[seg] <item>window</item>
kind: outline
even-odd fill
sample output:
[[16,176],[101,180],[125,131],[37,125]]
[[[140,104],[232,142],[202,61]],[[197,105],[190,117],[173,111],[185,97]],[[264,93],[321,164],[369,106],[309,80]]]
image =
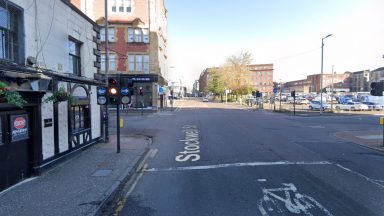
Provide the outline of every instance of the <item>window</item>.
[[143,33],[143,42],[145,43],[149,43],[149,30],[147,29],[142,29]]
[[135,29],[135,42],[142,42],[142,33],[141,29]]
[[116,54],[109,54],[109,69],[111,70],[115,70],[117,69],[116,64]]
[[[113,28],[108,28],[108,37],[109,35],[108,40],[110,42],[115,42],[115,29]],[[105,41],[106,35],[105,28],[101,28],[100,35],[100,39],[103,43]]]
[[149,43],[149,30],[146,28],[142,29],[138,28],[128,28],[128,42],[131,43],[135,42],[140,43]]
[[10,3],[7,2],[7,4],[1,3],[0,6],[0,58],[9,60],[17,62],[22,62],[22,58],[20,54],[21,50],[23,46],[21,38],[22,38],[22,25],[23,27],[22,18],[22,14],[21,10],[15,7]]
[[72,128],[72,131],[75,132],[90,128],[89,105],[81,105],[79,106],[72,106],[72,113],[73,115],[71,124]]
[[134,42],[135,38],[134,29],[132,28],[128,28],[128,42]]
[[131,0],[112,0],[109,2],[112,2],[111,7],[111,11],[115,13],[131,13],[132,11],[132,4]]
[[145,73],[149,73],[150,72],[149,63],[149,55],[145,55],[143,56],[143,60],[144,64],[143,62],[144,71]]
[[82,45],[78,42],[72,39],[69,39],[68,45],[69,51],[69,72],[75,75],[81,76],[81,66],[80,47]]
[[129,70],[130,72],[134,72],[135,70],[135,56],[131,55],[128,57],[129,61]]
[[149,59],[149,55],[131,55],[129,56],[128,57],[128,70],[131,72],[143,72],[148,73],[150,72]]
[[[117,70],[116,55],[117,54],[109,54],[109,70]],[[104,71],[106,70],[106,56],[107,55],[103,54],[101,56],[101,70]]]
[[142,55],[136,55],[136,71],[137,71],[141,72],[143,69],[143,68],[142,61],[143,63],[142,59]]

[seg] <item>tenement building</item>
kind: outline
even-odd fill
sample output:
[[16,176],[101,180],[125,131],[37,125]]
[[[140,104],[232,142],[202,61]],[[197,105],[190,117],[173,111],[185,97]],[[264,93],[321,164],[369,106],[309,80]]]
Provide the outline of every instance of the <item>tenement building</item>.
[[[159,95],[159,87],[166,86],[167,82],[166,72],[167,64],[167,12],[165,8],[163,0],[150,0],[146,1],[138,0],[117,0],[107,1],[108,25],[107,32],[105,26],[105,0],[72,0],[70,1],[86,14],[101,27],[100,38],[102,46],[101,49],[101,70],[105,75],[106,67],[106,61],[105,42],[108,41],[109,49],[108,66],[108,76],[116,77],[132,80],[134,86],[132,96],[131,107],[138,108],[144,108],[156,110],[164,105],[165,101],[163,95]],[[142,89],[143,95],[138,95],[139,89]]]

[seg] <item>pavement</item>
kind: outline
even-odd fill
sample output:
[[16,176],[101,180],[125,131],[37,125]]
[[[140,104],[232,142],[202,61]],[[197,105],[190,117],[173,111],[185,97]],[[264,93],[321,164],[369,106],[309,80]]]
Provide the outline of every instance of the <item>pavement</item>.
[[361,130],[357,131],[343,131],[335,133],[334,135],[339,138],[355,143],[368,148],[384,152],[384,146],[383,141],[384,131],[376,130]]
[[96,215],[120,187],[133,175],[147,155],[151,144],[151,139],[147,137],[139,135],[121,135],[121,152],[117,154],[116,139],[116,135],[111,135],[108,143],[98,143],[77,154],[38,176],[30,178],[6,190],[0,192],[0,216],[11,216],[36,215],[53,216],[64,215],[68,216],[77,215]]

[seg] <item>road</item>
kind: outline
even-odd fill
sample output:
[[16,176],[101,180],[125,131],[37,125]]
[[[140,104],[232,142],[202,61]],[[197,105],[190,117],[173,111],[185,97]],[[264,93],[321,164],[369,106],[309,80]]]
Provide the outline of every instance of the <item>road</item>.
[[153,146],[143,168],[127,186],[110,214],[127,215],[277,215],[384,215],[384,156],[381,152],[364,147],[335,136],[336,132],[345,131],[378,130],[377,116],[323,116],[301,117],[254,110],[239,105],[209,102],[204,103],[199,99],[179,101],[180,107],[173,112],[161,112],[145,116],[132,116],[127,118],[122,133],[138,133],[153,137]]

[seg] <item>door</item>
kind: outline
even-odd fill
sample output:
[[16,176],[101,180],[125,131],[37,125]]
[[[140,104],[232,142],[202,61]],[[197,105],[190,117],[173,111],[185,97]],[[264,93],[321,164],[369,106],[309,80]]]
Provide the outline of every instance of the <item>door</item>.
[[0,113],[0,191],[17,183],[23,180],[29,176],[31,170],[29,162],[30,160],[31,141],[30,126],[30,114],[24,111],[9,111]]

